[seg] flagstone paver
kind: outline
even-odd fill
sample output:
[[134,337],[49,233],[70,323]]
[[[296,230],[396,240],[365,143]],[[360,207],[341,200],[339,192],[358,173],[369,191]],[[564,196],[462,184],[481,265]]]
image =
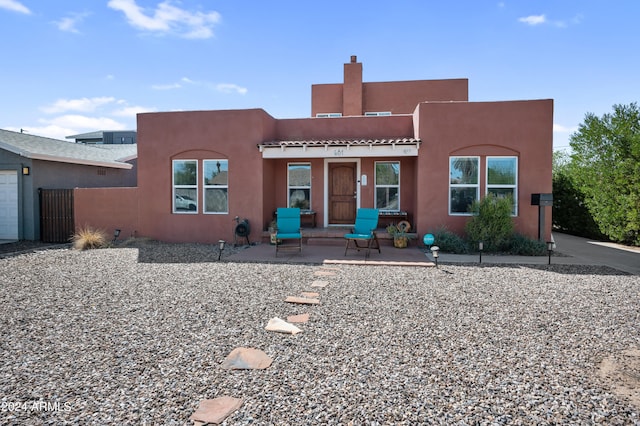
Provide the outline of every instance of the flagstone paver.
[[335,276],[336,274],[336,273],[332,271],[320,270],[319,270],[314,272],[314,276]]
[[328,286],[329,282],[327,281],[320,280],[316,280],[312,282],[311,287],[316,288],[324,288]]
[[279,318],[275,317],[275,318],[270,319],[264,330],[294,335],[303,331],[294,325],[287,322]]
[[243,401],[241,398],[236,398],[228,396],[224,396],[213,399],[209,399],[200,401],[198,409],[190,416],[190,420],[192,420],[197,424],[208,424],[206,423],[218,424],[222,423],[225,419],[242,405]]
[[310,314],[308,313],[302,313],[304,314],[292,315],[287,317],[287,321],[291,323],[304,323],[308,322],[310,318]]
[[295,296],[288,296],[285,300],[285,302],[299,304],[320,304],[320,300],[316,298],[299,297]]
[[302,291],[301,296],[309,298],[317,298],[321,295],[319,293],[315,292],[303,292]]
[[224,369],[230,369],[234,370],[239,369],[267,369],[272,363],[272,359],[265,353],[259,349],[240,347],[234,349],[224,360],[221,367]]

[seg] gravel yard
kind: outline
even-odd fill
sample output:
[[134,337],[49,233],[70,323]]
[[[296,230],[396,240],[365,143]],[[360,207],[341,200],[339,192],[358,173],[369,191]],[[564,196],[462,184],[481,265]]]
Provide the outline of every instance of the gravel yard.
[[[1,424],[187,424],[199,401],[226,395],[244,399],[243,405],[223,424],[484,424],[640,424],[638,366],[624,357],[640,350],[640,278],[604,268],[554,265],[544,267],[447,265],[440,268],[296,265],[218,262],[210,246],[147,243],[129,247],[84,251],[57,248],[0,258],[0,294],[1,314],[0,419]],[[266,370],[222,370],[219,364],[237,346],[263,349],[274,361]],[[263,329],[270,318],[309,312],[310,322],[297,325],[304,331],[294,336],[268,332]],[[319,290],[321,305],[307,306],[283,303],[285,298],[309,290],[316,279],[329,282]],[[610,368],[600,372],[604,360]]]

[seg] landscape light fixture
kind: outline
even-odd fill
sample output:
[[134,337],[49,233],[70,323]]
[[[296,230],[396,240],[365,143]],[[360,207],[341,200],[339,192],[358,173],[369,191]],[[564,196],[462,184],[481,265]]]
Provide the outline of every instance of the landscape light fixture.
[[481,265],[482,261],[483,243],[483,241],[480,241],[478,244],[479,252],[479,262]]
[[121,230],[119,229],[115,229],[114,232],[114,237],[112,243],[115,243],[121,232]]
[[439,248],[438,246],[432,246],[431,249],[432,255],[435,261],[435,265],[437,269],[438,266]]
[[548,265],[552,264],[551,263],[551,257],[554,246],[555,245],[553,241],[549,241],[545,244],[547,244],[548,256]]
[[219,252],[218,259],[219,260],[221,259],[221,255],[225,247],[226,242],[224,241],[226,240],[219,240],[218,243]]

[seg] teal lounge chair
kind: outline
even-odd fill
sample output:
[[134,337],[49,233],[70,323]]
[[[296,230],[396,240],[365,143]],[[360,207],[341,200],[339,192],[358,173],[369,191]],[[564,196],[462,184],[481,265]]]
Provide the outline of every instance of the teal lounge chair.
[[[297,249],[301,252],[302,248],[301,219],[300,208],[277,208],[277,215],[276,220],[277,226],[275,247],[276,245],[276,258],[279,250],[292,248]],[[285,240],[297,240],[297,245],[281,243]]]
[[[364,249],[366,248],[365,259],[369,257],[370,251],[372,248],[377,249],[379,253],[381,253],[378,239],[375,231],[378,225],[378,217],[379,213],[378,209],[368,208],[361,208],[357,210],[355,225],[351,233],[345,234],[344,237],[346,239],[345,256],[350,248],[357,250]],[[350,246],[353,241],[353,247]]]

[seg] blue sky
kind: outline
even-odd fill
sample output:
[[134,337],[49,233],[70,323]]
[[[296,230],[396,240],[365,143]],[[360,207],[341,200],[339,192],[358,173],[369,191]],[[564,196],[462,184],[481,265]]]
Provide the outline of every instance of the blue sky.
[[562,150],[588,111],[600,115],[611,111],[614,104],[640,101],[638,1],[545,0],[533,1],[437,1],[425,0],[365,1],[235,0],[0,0],[0,91],[3,101],[0,128],[62,139],[68,135],[103,129],[136,129],[135,113],[150,111],[262,108],[277,118],[309,117],[311,84],[343,82],[343,66],[353,54],[363,63],[365,81],[386,81],[455,78],[469,78],[469,101],[554,98],[554,147]]

